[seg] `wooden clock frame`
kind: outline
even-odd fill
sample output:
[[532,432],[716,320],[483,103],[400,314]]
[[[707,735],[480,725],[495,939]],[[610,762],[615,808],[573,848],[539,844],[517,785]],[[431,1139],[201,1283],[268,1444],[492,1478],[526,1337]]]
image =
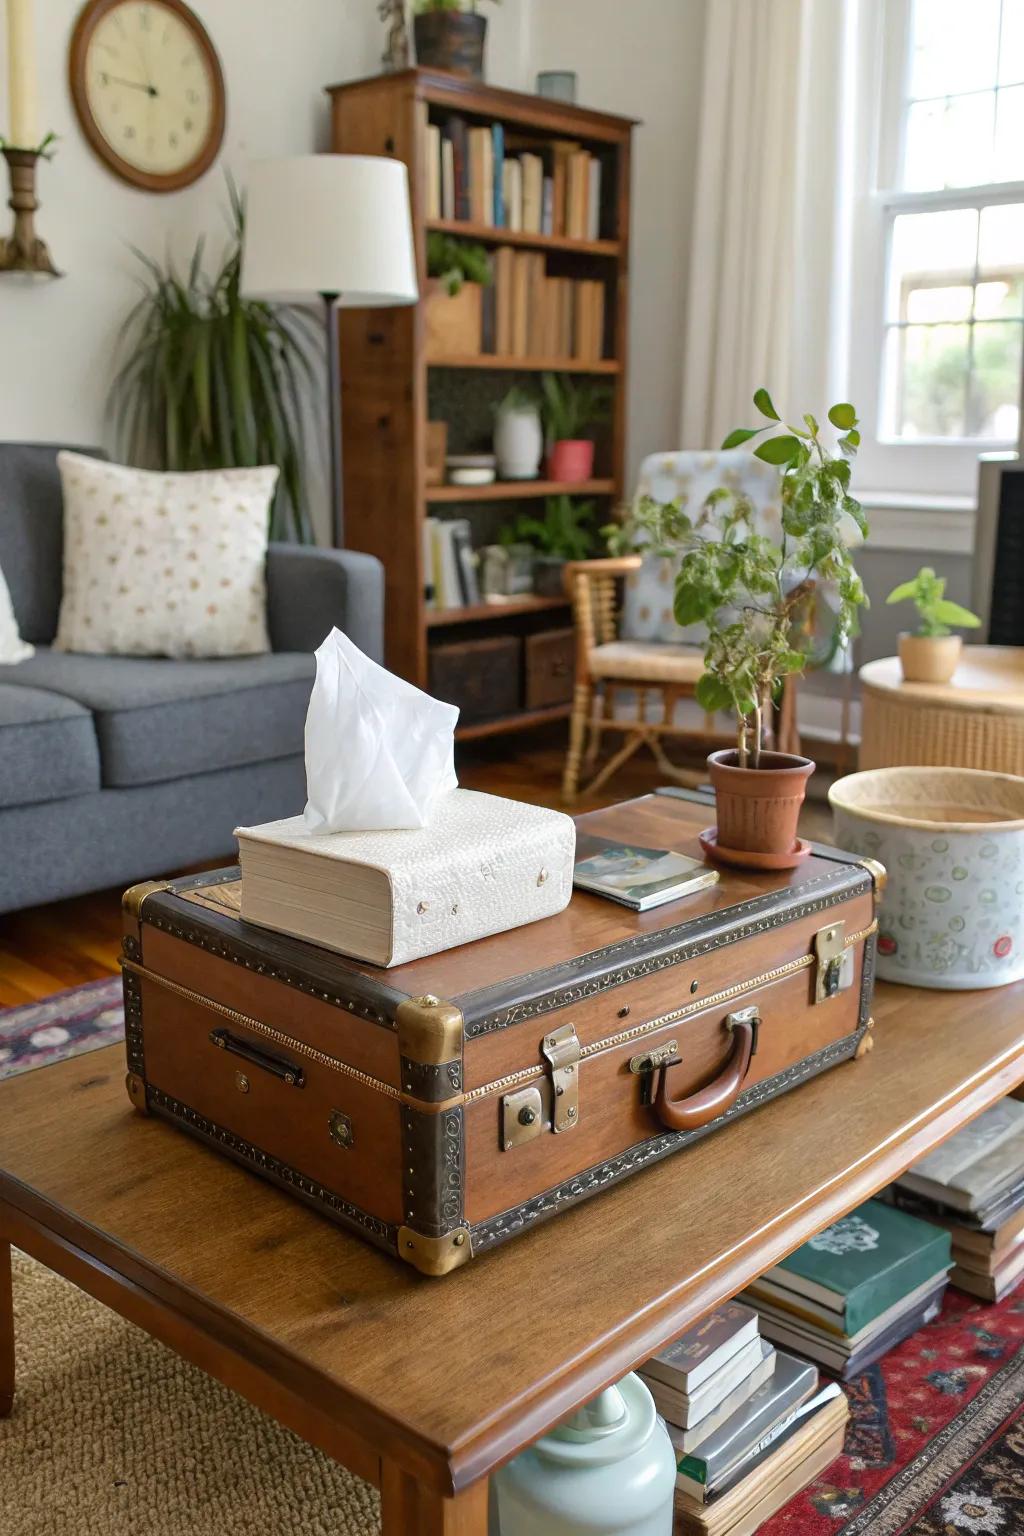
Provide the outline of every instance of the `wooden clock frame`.
[[87,0],[76,21],[69,52],[69,86],[79,123],[94,152],[117,175],[130,184],[144,190],[159,193],[178,191],[199,179],[213,164],[223,141],[226,112],[226,91],[222,66],[214,45],[202,22],[183,0],[153,0],[158,4],[177,14],[192,32],[209,68],[213,89],[213,107],[210,128],[202,148],[192,160],[175,172],[163,175],[142,170],[121,157],[102,134],[91,111],[86,84],[86,65],[90,40],[100,20],[126,0]]

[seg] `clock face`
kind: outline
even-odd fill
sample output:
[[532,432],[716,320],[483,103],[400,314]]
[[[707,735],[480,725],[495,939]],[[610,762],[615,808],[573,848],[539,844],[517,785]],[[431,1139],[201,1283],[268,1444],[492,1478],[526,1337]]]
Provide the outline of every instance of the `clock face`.
[[174,190],[194,180],[206,170],[216,154],[223,132],[224,106],[223,80],[216,54],[203,26],[180,0],[91,0],[80,16],[71,48],[72,91],[82,124],[94,148],[125,179],[151,190]]

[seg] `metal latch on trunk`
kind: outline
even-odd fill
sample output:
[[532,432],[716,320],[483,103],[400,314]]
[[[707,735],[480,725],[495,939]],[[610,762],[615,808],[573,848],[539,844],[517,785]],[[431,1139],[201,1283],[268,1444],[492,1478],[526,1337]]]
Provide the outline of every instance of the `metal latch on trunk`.
[[550,1068],[550,1075],[502,1097],[502,1146],[507,1151],[532,1139],[548,1128],[555,1134],[573,1129],[579,1122],[579,1067],[581,1048],[574,1026],[570,1023],[550,1032],[541,1042],[541,1051]]
[[816,968],[815,999],[816,1003],[824,1002],[852,985],[854,972],[854,959],[853,950],[845,945],[845,921],[837,921],[815,932],[814,941],[817,964]]

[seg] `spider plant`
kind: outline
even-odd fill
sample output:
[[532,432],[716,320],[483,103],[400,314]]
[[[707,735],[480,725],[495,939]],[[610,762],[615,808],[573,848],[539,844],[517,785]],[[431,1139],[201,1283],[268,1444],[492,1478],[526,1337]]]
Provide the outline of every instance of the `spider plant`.
[[231,239],[218,270],[208,276],[204,268],[204,239],[199,239],[184,277],[168,257],[163,264],[132,248],[144,271],[140,279],[143,292],[121,328],[118,350],[126,357],[112,384],[110,402],[121,452],[131,462],[148,468],[182,471],[275,464],[281,470],[271,514],[270,536],[311,543],[313,534],[308,501],[306,416],[319,391],[323,331],[311,314],[241,297],[239,279],[245,223],[244,199],[229,177]]

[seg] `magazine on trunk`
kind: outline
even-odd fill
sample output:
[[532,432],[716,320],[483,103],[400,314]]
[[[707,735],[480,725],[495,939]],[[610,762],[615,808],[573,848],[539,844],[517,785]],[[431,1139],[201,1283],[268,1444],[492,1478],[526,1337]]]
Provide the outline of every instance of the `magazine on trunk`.
[[718,872],[698,859],[670,850],[625,844],[583,833],[577,833],[574,883],[577,887],[608,898],[638,911],[644,911],[714,884],[720,879]]

